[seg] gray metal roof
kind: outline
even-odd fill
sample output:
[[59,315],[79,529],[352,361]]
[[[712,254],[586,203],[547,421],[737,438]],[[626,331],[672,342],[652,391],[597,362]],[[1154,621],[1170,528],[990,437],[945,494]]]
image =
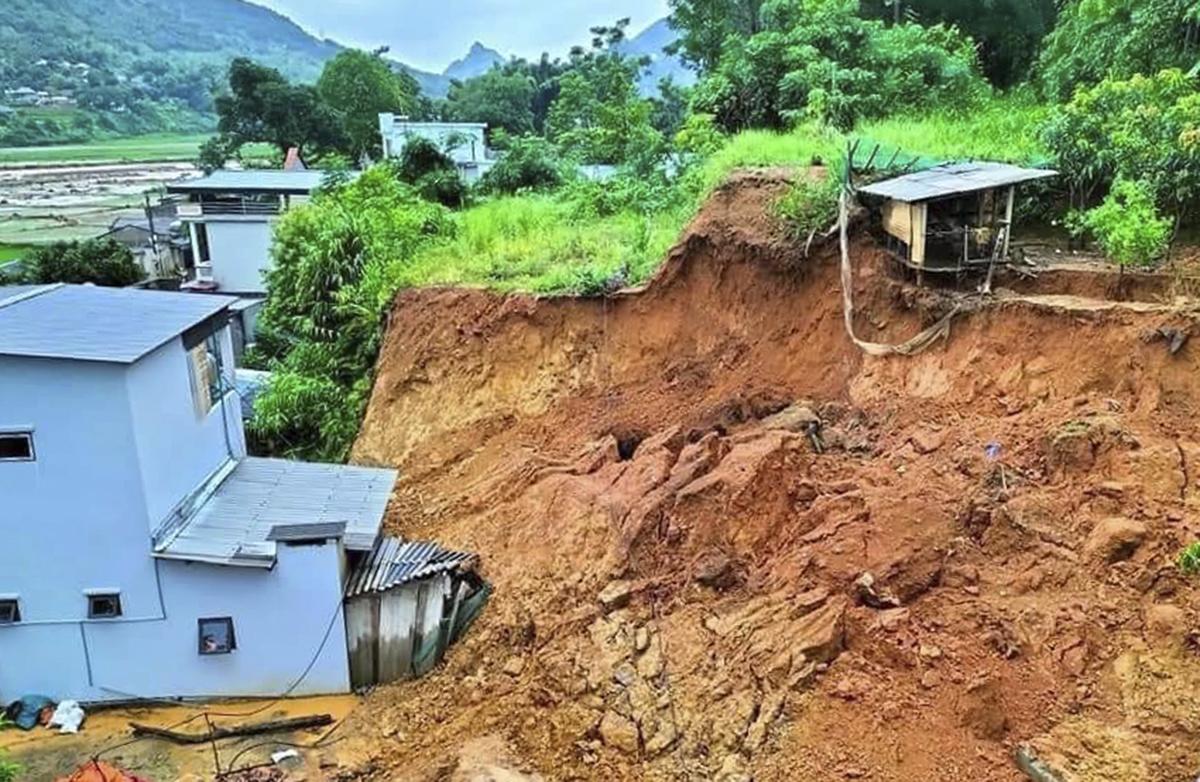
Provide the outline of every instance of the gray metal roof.
[[345,597],[350,598],[369,593],[385,591],[418,580],[474,563],[477,558],[475,554],[451,551],[431,542],[404,541],[394,537],[382,537],[370,553],[353,572],[347,582]]
[[1045,169],[1028,169],[1001,163],[985,162],[972,162],[940,165],[929,169],[876,183],[860,188],[860,192],[908,203],[913,203],[945,198],[967,193],[1018,184],[1038,179],[1056,176],[1056,171]]
[[345,524],[343,541],[348,550],[369,551],[375,544],[397,475],[395,470],[246,457],[240,461],[172,536],[158,546],[154,554],[162,558],[268,568],[274,563],[277,548],[271,532],[277,528],[304,525]]
[[345,522],[327,522],[323,523],[280,525],[273,526],[267,536],[267,541],[282,542],[293,542],[340,539],[344,537],[347,526]]
[[229,297],[83,285],[53,285],[40,287],[22,286],[0,288],[0,355],[52,358],[118,363],[132,363],[194,326],[225,309],[236,300]]
[[327,172],[319,170],[286,171],[280,170],[220,170],[201,178],[171,183],[166,187],[170,193],[231,192],[263,192],[297,194],[308,194],[320,187],[326,178]]

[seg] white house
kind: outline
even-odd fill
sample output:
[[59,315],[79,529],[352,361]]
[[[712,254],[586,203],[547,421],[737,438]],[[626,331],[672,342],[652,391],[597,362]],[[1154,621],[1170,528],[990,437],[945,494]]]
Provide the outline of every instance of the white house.
[[248,458],[234,380],[228,297],[83,286],[0,286],[0,513],[0,704],[30,693],[89,701],[153,697],[305,694],[349,691],[350,675],[343,597],[349,581],[381,544],[380,526],[396,475],[392,470]]
[[471,184],[477,181],[496,163],[496,155],[487,147],[486,138],[487,125],[482,123],[444,122],[412,122],[406,117],[383,112],[379,116],[384,158],[400,157],[410,138],[423,138],[432,142],[452,159],[466,181]]
[[222,170],[201,178],[170,184],[167,192],[186,198],[177,206],[177,215],[186,226],[190,237],[195,272],[194,287],[238,295],[262,295],[266,293],[265,273],[271,265],[270,249],[273,223],[291,206],[306,202],[325,180],[326,172],[315,170],[252,170],[238,171]]

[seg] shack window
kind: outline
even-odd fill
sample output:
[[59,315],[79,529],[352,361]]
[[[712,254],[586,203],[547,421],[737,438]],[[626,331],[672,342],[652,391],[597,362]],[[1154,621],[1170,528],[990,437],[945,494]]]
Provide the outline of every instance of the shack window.
[[31,432],[0,432],[0,461],[34,461],[34,454],[33,438]]
[[119,593],[106,592],[104,593],[88,594],[88,619],[101,619],[116,618],[122,616],[122,607]]
[[6,599],[0,599],[0,625],[13,624],[20,622],[21,618],[19,605],[19,601],[14,598],[8,598]]
[[237,648],[232,617],[221,617],[219,618],[208,618],[199,620],[199,654],[206,655],[228,654]]

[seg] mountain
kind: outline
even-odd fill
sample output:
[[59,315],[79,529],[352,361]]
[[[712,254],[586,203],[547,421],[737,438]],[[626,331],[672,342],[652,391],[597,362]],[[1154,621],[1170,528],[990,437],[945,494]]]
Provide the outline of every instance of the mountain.
[[650,64],[640,80],[639,89],[644,96],[657,95],[659,82],[665,78],[670,78],[677,84],[683,86],[692,86],[697,80],[697,74],[677,56],[668,54],[664,50],[678,39],[678,35],[669,25],[668,20],[664,18],[656,22],[637,35],[621,43],[618,47],[622,54],[632,57],[646,57],[650,59]]
[[475,42],[465,57],[455,61],[448,66],[443,75],[450,79],[462,81],[481,75],[489,71],[493,66],[507,62],[506,58],[498,52],[485,46],[479,42]]

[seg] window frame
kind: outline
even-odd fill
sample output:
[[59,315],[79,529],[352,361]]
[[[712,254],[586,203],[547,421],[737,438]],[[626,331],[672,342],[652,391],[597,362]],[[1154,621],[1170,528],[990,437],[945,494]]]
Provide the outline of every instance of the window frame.
[[[230,654],[238,649],[234,621],[230,615],[223,617],[208,617],[198,619],[198,652],[200,656],[218,656]],[[217,650],[206,650],[204,645],[205,631],[205,625],[213,623],[219,623],[224,624],[227,630],[228,648]]]
[[22,463],[35,462],[37,459],[36,447],[34,439],[34,433],[32,429],[0,429],[0,439],[22,439],[27,443],[28,449],[28,456],[8,457],[4,456],[0,456],[0,462],[9,463]]
[[[20,598],[16,596],[5,596],[0,599],[0,627],[15,625],[20,624],[22,620],[20,606]],[[4,613],[8,613],[8,618],[4,618]],[[11,607],[11,611],[7,611],[8,607]]]
[[222,405],[233,390],[233,381],[228,377],[222,336],[229,323],[227,318],[218,316],[188,330],[183,336],[194,409],[198,419],[206,419],[218,405]]
[[[123,616],[123,608],[120,590],[98,590],[85,592],[87,600],[87,619],[92,620],[106,620],[117,619]],[[100,600],[110,600],[115,609],[115,613],[97,613],[96,602]]]

